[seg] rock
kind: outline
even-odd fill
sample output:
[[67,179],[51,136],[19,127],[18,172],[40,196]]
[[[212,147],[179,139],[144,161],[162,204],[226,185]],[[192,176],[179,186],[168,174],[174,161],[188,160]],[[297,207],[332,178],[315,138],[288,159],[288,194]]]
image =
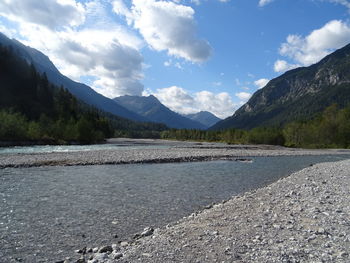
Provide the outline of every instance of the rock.
[[146,227],[142,233],[141,232],[141,237],[145,237],[150,236],[153,234],[154,230],[154,229],[150,227]]
[[100,248],[98,252],[101,253],[111,253],[113,250],[112,246],[104,246]]
[[121,247],[125,247],[129,245],[129,243],[125,241],[122,241],[120,244]]
[[149,253],[142,253],[142,256],[149,258],[150,258],[153,256]]
[[77,263],[87,263],[87,262],[83,256],[82,258],[81,258],[74,262]]
[[120,247],[116,244],[112,244],[112,247],[113,251],[119,251],[120,249]]
[[95,259],[99,262],[104,260],[108,258],[108,257],[107,253],[97,253],[96,255],[95,253],[94,259]]
[[113,253],[112,256],[114,259],[119,259],[123,257],[123,254],[119,252],[115,252],[117,253]]
[[342,251],[339,253],[339,257],[347,257],[349,254],[347,252],[343,251]]
[[325,229],[323,228],[318,228],[318,229],[316,233],[316,234],[320,234],[321,235],[325,234]]
[[74,251],[77,253],[82,254],[86,254],[87,249],[85,246],[84,248],[76,250]]

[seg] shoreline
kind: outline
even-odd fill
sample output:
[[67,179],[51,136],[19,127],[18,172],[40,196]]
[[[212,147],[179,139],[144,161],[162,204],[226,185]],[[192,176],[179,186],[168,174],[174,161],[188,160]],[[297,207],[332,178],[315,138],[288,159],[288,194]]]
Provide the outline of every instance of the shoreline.
[[153,230],[146,235],[141,233],[140,238],[131,243],[125,243],[115,244],[92,250],[81,257],[85,259],[90,263],[117,262],[247,262],[349,262],[350,240],[350,172],[350,160],[317,164],[292,174],[264,187],[235,196],[228,200],[181,219],[167,226]]
[[290,156],[313,155],[350,155],[350,150],[336,149],[328,149],[312,150],[288,148],[278,146],[258,145],[237,145],[233,146],[209,143],[205,144],[188,143],[178,142],[168,148],[162,148],[148,149],[144,148],[138,149],[96,150],[90,151],[55,152],[47,153],[22,153],[0,154],[0,169],[9,168],[21,168],[47,166],[63,166],[106,165],[132,164],[155,163],[195,162],[203,161],[224,160],[232,160],[244,158],[255,157]]

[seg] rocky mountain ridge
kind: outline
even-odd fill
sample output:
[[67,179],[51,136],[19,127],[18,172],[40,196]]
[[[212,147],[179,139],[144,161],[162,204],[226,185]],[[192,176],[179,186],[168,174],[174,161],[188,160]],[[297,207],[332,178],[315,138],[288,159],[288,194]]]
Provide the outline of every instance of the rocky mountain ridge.
[[308,67],[303,67],[291,70],[272,80],[263,88],[257,91],[246,104],[236,111],[234,115],[216,124],[212,129],[221,129],[230,127],[248,129],[260,126],[265,126],[274,125],[279,126],[291,121],[303,119],[310,119],[330,105],[335,103],[342,107],[346,106],[350,101],[350,44],[321,59],[321,61]]

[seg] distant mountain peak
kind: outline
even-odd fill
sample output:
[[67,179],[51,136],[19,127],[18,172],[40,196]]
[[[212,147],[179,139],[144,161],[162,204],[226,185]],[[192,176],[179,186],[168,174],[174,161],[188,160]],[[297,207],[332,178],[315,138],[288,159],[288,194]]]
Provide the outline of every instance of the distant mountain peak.
[[221,119],[216,116],[212,113],[207,111],[201,111],[193,114],[187,114],[183,116],[187,116],[186,117],[199,122],[208,127],[208,128],[214,125],[221,120]]
[[194,129],[205,129],[209,126],[204,125],[197,121],[190,119],[179,114],[173,111],[164,105],[153,95],[147,96],[121,96],[114,99],[117,103],[130,110],[154,122],[164,123],[169,127],[173,128]]

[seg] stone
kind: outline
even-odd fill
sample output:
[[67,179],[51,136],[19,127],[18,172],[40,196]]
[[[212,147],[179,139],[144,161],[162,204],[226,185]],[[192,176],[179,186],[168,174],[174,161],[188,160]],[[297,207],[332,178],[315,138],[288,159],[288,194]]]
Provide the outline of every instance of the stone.
[[77,263],[87,263],[87,262],[83,256],[82,258],[81,258],[74,262]]
[[153,256],[149,253],[142,253],[142,256],[150,258]]
[[141,234],[142,238],[143,237],[151,236],[153,234],[154,230],[154,229],[150,227],[146,227],[142,233]]
[[119,252],[115,252],[117,253],[113,253],[113,255],[112,255],[114,259],[119,259],[123,257],[123,254]]
[[100,248],[98,252],[101,253],[111,253],[113,250],[112,246],[104,246]]
[[99,253],[95,254],[94,260],[95,259],[97,259],[99,261],[103,261],[103,260],[108,258],[108,257],[107,253]]
[[125,241],[122,241],[120,244],[121,247],[125,247],[129,245],[129,243]]
[[112,244],[112,247],[113,251],[119,251],[120,249],[120,247],[116,244]]
[[318,229],[316,233],[316,234],[320,234],[321,235],[325,234],[325,229],[323,228],[318,228]]

